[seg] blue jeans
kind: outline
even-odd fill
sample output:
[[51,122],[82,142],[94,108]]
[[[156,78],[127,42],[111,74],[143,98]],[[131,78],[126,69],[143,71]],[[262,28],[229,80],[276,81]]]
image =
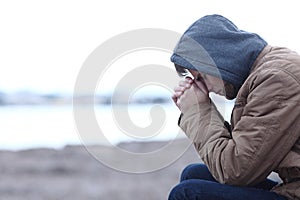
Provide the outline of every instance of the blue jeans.
[[277,183],[271,180],[267,179],[261,183],[253,187],[242,187],[232,186],[224,184],[218,183],[212,176],[207,167],[203,164],[193,164],[186,167],[182,173],[180,182],[177,186],[173,188],[169,195],[169,200],[288,200],[286,198],[273,192],[269,191],[272,187],[276,185]]

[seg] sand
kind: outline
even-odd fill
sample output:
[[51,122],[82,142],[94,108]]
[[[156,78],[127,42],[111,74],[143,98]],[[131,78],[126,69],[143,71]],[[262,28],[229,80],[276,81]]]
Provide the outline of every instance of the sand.
[[[137,199],[150,200],[163,200],[167,199],[168,193],[178,182],[180,174],[183,168],[190,163],[202,163],[192,145],[174,162],[161,169],[152,172],[136,174],[121,172],[105,165],[93,156],[82,146],[68,146],[62,149],[35,149],[19,151],[0,151],[0,157],[1,161],[0,170],[1,174],[0,187],[0,199],[7,200],[75,200],[133,200]],[[166,142],[141,142],[139,143],[124,143],[119,145],[120,148],[125,149],[131,152],[150,152],[166,145]],[[102,146],[93,146],[88,147],[107,156],[113,160],[119,161],[121,167],[131,166],[126,158],[118,156],[115,149]],[[168,154],[162,154],[151,163],[145,160],[140,160],[136,163],[140,168],[147,167],[154,165],[168,159]],[[182,139],[174,142],[173,148],[184,150],[187,143],[187,139]],[[271,177],[277,180],[276,174],[272,174]]]
[[[27,199],[30,200],[55,200],[59,199],[68,200],[103,200],[109,199],[112,200],[131,200],[135,199],[154,200],[167,199],[168,194],[172,187],[177,184],[180,173],[185,166],[191,163],[197,162],[201,162],[192,146],[176,161],[165,168],[148,173],[134,174],[121,172],[106,166],[97,160],[82,146],[68,146],[62,149],[34,149],[18,151],[0,151],[0,157],[1,161],[0,170],[1,174],[0,187],[0,199],[7,200]],[[119,144],[124,149],[139,151],[145,151],[166,144],[163,142],[150,142],[148,143],[131,143]],[[108,154],[114,154],[114,149],[101,146],[94,146],[93,148]],[[178,140],[175,144],[175,148],[182,148],[186,142],[185,140]],[[138,164],[143,166],[143,161]],[[145,162],[144,165],[150,165]]]

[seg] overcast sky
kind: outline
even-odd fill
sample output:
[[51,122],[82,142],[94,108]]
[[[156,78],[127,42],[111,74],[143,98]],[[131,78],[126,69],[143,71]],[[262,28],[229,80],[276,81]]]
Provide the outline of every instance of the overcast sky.
[[0,6],[0,90],[4,91],[31,90],[42,92],[72,92],[77,75],[84,61],[93,50],[102,43],[112,37],[123,32],[141,28],[161,28],[183,33],[188,26],[202,16],[215,13],[223,15],[231,20],[241,29],[258,33],[272,45],[286,46],[300,53],[299,24],[300,14],[297,0],[273,1],[265,1],[257,0],[247,1],[235,0],[215,1],[209,0],[205,1],[201,0],[190,1],[158,0],[147,1],[139,0],[132,1],[128,0],[93,1],[55,0],[49,1],[35,0],[12,0],[8,1],[2,0]]

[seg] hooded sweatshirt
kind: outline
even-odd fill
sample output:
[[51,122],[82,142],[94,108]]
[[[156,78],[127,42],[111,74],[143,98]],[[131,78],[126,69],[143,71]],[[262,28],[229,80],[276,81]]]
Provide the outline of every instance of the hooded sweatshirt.
[[185,32],[178,43],[171,58],[172,62],[185,68],[194,70],[217,77],[233,85],[235,90],[235,94],[236,94],[248,76],[254,62],[260,53],[267,44],[268,43],[255,33],[247,32],[239,29],[229,20],[222,16],[218,15],[209,15],[201,18],[191,25]]

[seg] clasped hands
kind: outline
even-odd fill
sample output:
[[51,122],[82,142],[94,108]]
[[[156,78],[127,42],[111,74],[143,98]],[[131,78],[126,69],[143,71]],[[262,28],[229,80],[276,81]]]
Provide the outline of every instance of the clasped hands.
[[189,78],[191,77],[186,77],[185,79],[180,81],[177,87],[174,88],[174,93],[172,96],[172,98],[177,107],[179,108],[182,113],[184,113],[191,107],[196,104],[201,103],[208,102],[209,100],[209,92],[205,83],[203,79],[198,77],[195,79]]

